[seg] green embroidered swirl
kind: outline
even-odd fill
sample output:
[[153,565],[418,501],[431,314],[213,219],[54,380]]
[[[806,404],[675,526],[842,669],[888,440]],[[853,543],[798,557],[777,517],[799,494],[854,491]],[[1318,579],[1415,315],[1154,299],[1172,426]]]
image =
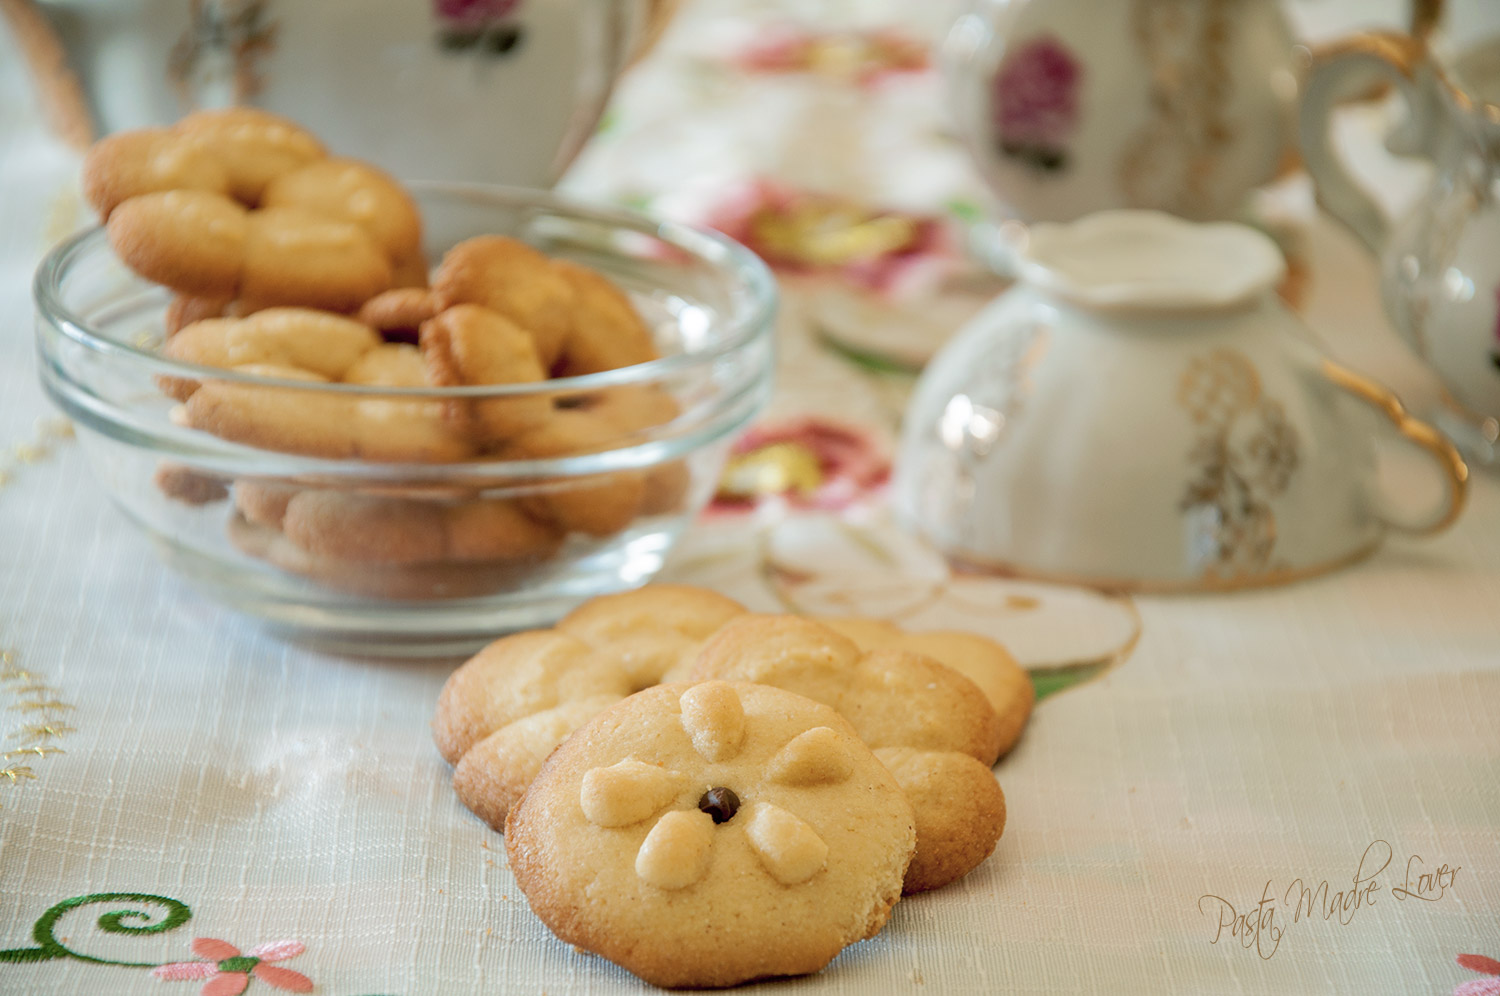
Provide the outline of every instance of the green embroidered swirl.
[[155,913],[138,909],[117,910],[101,914],[97,921],[98,928],[107,933],[137,936],[161,933],[175,929],[188,921],[193,914],[186,904],[170,898],[143,893],[97,893],[67,899],[49,908],[33,925],[32,936],[38,947],[0,950],[0,963],[36,962],[60,958],[69,958],[90,963],[154,969],[156,962],[131,962],[99,958],[73,951],[55,937],[52,929],[62,917],[76,908],[94,904],[146,904],[164,906],[167,912],[158,920]]

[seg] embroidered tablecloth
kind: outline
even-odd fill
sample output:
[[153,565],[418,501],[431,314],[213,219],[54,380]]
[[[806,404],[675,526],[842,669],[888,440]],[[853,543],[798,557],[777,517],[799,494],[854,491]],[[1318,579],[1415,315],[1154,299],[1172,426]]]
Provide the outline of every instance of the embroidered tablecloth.
[[[838,319],[908,280],[955,316],[995,289],[943,240],[981,198],[935,111],[936,82],[894,35],[880,35],[878,72],[845,74],[814,98],[808,74],[778,74],[798,40],[779,36],[744,61],[745,41],[784,8],[698,4],[629,84],[603,133],[568,182],[577,191],[718,221],[857,173],[860,181],[835,188],[889,209],[912,252],[902,265],[791,280],[781,327],[781,383],[764,438],[800,438],[815,424],[855,455],[849,475],[807,501],[715,510],[686,538],[668,576],[714,586],[758,608],[885,614],[913,627],[967,625],[1004,639],[1034,673],[1042,699],[1020,746],[997,767],[1011,816],[995,856],[955,886],[902,902],[879,938],[851,947],[820,975],[777,984],[777,991],[844,993],[1446,994],[1500,965],[1460,954],[1500,955],[1500,483],[1481,473],[1458,527],[1431,542],[1393,541],[1367,563],[1322,581],[1229,597],[1117,599],[1082,591],[951,575],[941,559],[889,526],[876,484],[916,359],[886,329],[854,342]],[[145,994],[310,991],[335,996],[639,992],[650,987],[555,940],[530,912],[506,867],[502,840],[459,806],[427,730],[432,704],[453,663],[357,660],[318,654],[274,639],[171,576],[101,494],[35,385],[29,277],[43,249],[80,222],[75,157],[44,136],[10,39],[0,35],[0,648],[0,994]],[[1320,222],[1305,237],[1312,278],[1304,313],[1337,354],[1422,402],[1434,389],[1384,324],[1371,264],[1343,234]],[[889,25],[892,5],[845,3],[822,10],[844,28]],[[859,155],[820,160],[809,138],[832,126],[855,128]],[[704,182],[661,185],[664,162]],[[919,41],[940,26],[935,13],[904,28]],[[897,150],[900,168],[871,169],[884,150]],[[691,137],[711,121],[723,135]]]

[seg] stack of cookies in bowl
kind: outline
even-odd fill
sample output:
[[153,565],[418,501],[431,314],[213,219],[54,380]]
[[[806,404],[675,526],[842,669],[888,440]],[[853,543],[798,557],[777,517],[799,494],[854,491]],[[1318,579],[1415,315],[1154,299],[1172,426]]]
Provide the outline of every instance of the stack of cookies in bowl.
[[581,597],[636,585],[654,573],[680,529],[706,500],[729,441],[766,399],[774,284],[754,256],[719,236],[523,191],[456,185],[404,185],[371,164],[335,157],[295,123],[250,108],[195,113],[170,128],[120,133],[97,143],[85,162],[84,189],[104,225],[55,249],[38,274],[43,383],[78,423],[84,444],[113,497],[177,566],[229,601],[284,625],[358,643],[449,650],[497,629],[555,617]]
[[758,615],[714,592],[682,586],[656,585],[591,600],[550,629],[510,635],[488,646],[451,676],[439,700],[432,727],[462,803],[504,835],[510,866],[533,909],[561,939],[613,961],[649,981],[667,987],[728,986],[758,978],[818,971],[846,945],[879,933],[899,896],[941,888],[962,879],[991,855],[1005,827],[1006,800],[989,768],[1019,739],[1035,699],[1030,679],[999,644],[960,632],[909,633],[880,620]]

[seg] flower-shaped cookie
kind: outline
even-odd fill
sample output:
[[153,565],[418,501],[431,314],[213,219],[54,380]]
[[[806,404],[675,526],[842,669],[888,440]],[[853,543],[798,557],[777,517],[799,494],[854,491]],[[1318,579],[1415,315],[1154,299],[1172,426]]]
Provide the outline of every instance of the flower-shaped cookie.
[[800,696],[764,685],[712,682],[661,685],[631,696],[598,714],[555,752],[505,824],[509,864],[533,909],[562,940],[598,953],[654,984],[666,987],[730,986],[753,979],[818,971],[846,945],[879,933],[899,895],[915,839],[912,811],[896,781],[836,712]]
[[[663,681],[720,679],[757,682],[794,691],[838,710],[890,767],[917,810],[918,848],[905,884],[908,892],[937,888],[965,874],[991,853],[1005,826],[1004,796],[988,768],[1014,737],[1015,721],[998,716],[986,691],[1006,685],[1005,670],[1021,671],[998,646],[992,655],[969,653],[963,662],[984,681],[980,684],[929,657],[896,648],[863,652],[858,644],[817,623],[792,617],[752,616],[731,600],[701,589],[656,584],[634,592],[594,599],[563,619],[554,630],[523,633],[494,642],[456,672],[445,686],[434,719],[434,737],[443,756],[455,765],[454,785],[463,803],[497,830],[524,793],[549,753],[595,713],[621,697]],[[1030,708],[1030,696],[1001,698],[1009,713]]]

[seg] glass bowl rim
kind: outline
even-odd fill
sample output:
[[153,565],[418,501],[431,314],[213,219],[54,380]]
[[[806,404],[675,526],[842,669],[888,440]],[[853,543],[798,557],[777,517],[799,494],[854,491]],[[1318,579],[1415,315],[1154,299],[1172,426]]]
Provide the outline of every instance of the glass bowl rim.
[[770,334],[779,298],[777,283],[765,263],[747,247],[716,231],[617,207],[600,205],[541,189],[499,185],[434,181],[403,181],[415,193],[474,200],[500,207],[541,209],[574,220],[596,223],[652,237],[734,278],[748,293],[724,314],[725,334],[705,349],[674,354],[643,363],[590,374],[517,384],[440,387],[392,387],[320,382],[271,377],[168,359],[151,348],[124,343],[101,334],[61,301],[61,285],[71,266],[108,244],[104,225],[95,225],[71,235],[48,251],[37,266],[31,287],[39,316],[59,333],[98,354],[139,364],[159,375],[336,395],[438,400],[449,399],[500,398],[579,393],[624,385],[647,384],[704,365],[741,349]]

